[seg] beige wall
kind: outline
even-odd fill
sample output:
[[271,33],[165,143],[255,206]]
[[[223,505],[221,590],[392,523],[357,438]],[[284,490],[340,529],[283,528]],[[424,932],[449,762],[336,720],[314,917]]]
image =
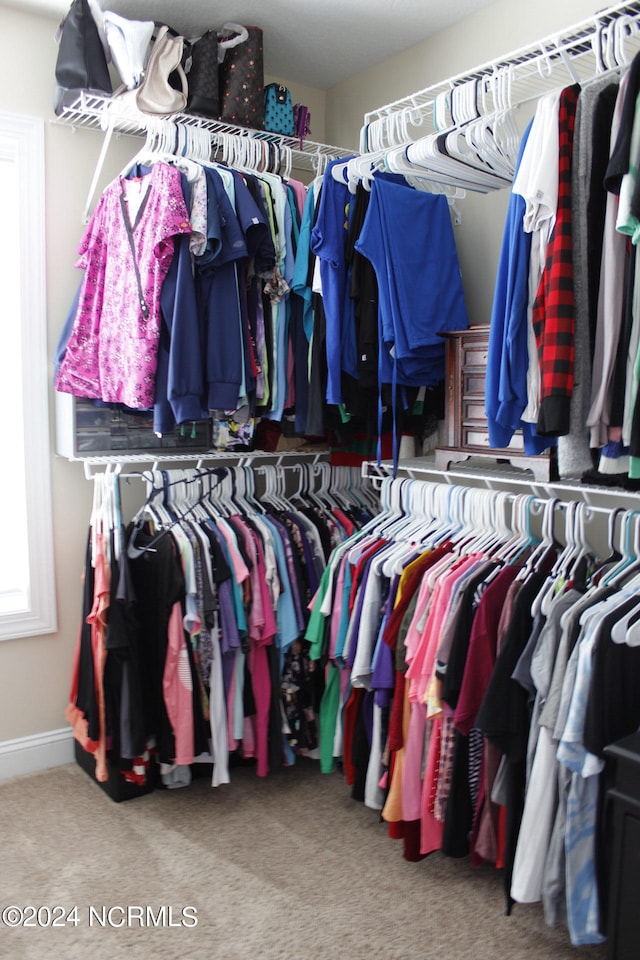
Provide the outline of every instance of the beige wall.
[[[0,66],[0,110],[45,117],[48,356],[52,355],[79,277],[73,267],[76,247],[82,233],[81,217],[102,138],[98,132],[72,129],[55,121],[51,107],[56,46],[53,39],[55,22],[16,11],[0,5],[0,20],[3,26],[4,52]],[[313,139],[356,147],[364,112],[497,56],[586,17],[602,5],[598,0],[539,0],[534,4],[501,0],[463,25],[382,64],[326,93],[290,83],[294,97],[311,107]],[[80,617],[82,563],[93,485],[84,478],[82,465],[51,456],[54,513],[55,565],[59,629],[57,635],[0,642],[0,742],[63,727],[73,653]],[[463,221],[457,231],[467,302],[474,322],[488,319],[506,199],[505,191],[497,195],[465,198],[460,205]],[[104,187],[134,153],[140,142],[124,137],[112,143],[98,189]],[[288,81],[284,72],[282,77],[267,78]]]
[[[96,132],[73,130],[56,122],[52,109],[52,81],[57,47],[53,39],[56,24],[52,21],[0,7],[0,18],[7,44],[0,68],[0,110],[45,118],[46,276],[46,301],[49,357],[53,351],[79,278],[73,266],[77,245],[82,233],[81,217],[102,138]],[[92,497],[91,484],[85,480],[82,465],[51,456],[55,565],[59,633],[46,636],[0,642],[0,742],[66,726],[63,713],[69,691],[72,657],[80,616],[82,554]],[[114,143],[104,174],[111,178],[131,154],[136,142],[126,138]],[[50,418],[52,450],[54,442],[53,422]]]

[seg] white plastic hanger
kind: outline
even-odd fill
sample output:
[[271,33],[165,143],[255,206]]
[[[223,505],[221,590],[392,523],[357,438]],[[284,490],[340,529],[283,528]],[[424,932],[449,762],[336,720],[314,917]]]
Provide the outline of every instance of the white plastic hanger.
[[634,18],[629,15],[624,15],[616,19],[614,30],[614,40],[615,56],[618,66],[627,66],[630,62],[631,56],[626,47],[627,40],[631,37],[638,34],[640,27],[637,18]]
[[406,152],[408,161],[420,167],[426,168],[431,175],[440,175],[446,182],[458,185],[466,189],[475,190],[479,192],[487,192],[492,189],[498,189],[505,186],[505,178],[490,171],[488,167],[482,169],[478,166],[474,166],[458,157],[444,154],[440,148],[439,143],[440,134],[432,134],[409,145]]
[[[635,572],[638,565],[639,557],[637,546],[637,542],[639,538],[638,527],[640,515],[640,511],[628,510],[623,513],[620,530],[620,546],[621,558],[600,580],[601,586],[619,586],[631,575]],[[635,520],[636,524],[636,545],[632,536],[632,528]]]
[[[640,597],[638,603],[633,609],[626,619],[626,630],[623,639],[626,644],[631,647],[636,647],[640,646]],[[612,639],[616,642],[620,642],[617,635],[612,629]],[[630,589],[630,585],[628,585],[627,590]]]
[[588,506],[582,502],[572,502],[566,505],[565,520],[565,534],[566,546],[559,556],[550,574],[550,589],[541,596],[540,608],[543,615],[548,616],[554,599],[562,593],[565,587],[573,579],[579,563],[589,557],[593,557],[593,551],[586,538],[586,521]]
[[393,542],[382,556],[383,561],[382,572],[389,578],[395,573],[400,573],[407,561],[413,556],[424,552],[431,545],[431,539],[440,529],[441,525],[436,515],[433,498],[433,485],[426,485],[409,479],[407,484],[398,488],[402,497],[405,520],[393,529]]
[[[508,67],[497,71],[489,78],[486,78],[483,88],[483,109],[479,118],[465,126],[462,132],[468,145],[475,153],[476,157],[468,155],[467,162],[486,167],[510,182],[513,178],[521,139],[515,120],[516,111],[512,103],[512,69]],[[488,96],[490,90],[494,106],[492,110],[488,110]]]
[[265,482],[265,489],[260,499],[264,503],[272,506],[277,510],[283,510],[288,509],[288,505],[283,502],[280,498],[277,487],[276,467],[270,463],[265,465],[261,465],[255,468],[258,473],[263,475]]
[[518,576],[517,580],[524,580],[535,570],[543,566],[545,562],[553,557],[555,561],[559,547],[554,530],[556,509],[560,501],[556,497],[543,501],[542,525],[540,542],[530,555]]
[[544,508],[543,504],[536,496],[523,494],[517,496],[513,505],[512,518],[512,527],[516,532],[515,540],[505,545],[505,549],[498,557],[506,563],[516,563],[526,551],[537,548],[541,540],[532,531],[532,518],[538,515]]

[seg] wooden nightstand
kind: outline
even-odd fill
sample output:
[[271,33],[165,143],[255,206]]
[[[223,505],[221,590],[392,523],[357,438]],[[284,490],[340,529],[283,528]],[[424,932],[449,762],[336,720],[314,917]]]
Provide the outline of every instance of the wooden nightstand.
[[522,434],[518,431],[507,448],[492,448],[489,444],[488,426],[485,413],[485,384],[488,353],[489,325],[477,325],[462,331],[452,331],[445,334],[445,445],[436,449],[435,462],[438,469],[447,470],[451,464],[463,461],[469,458],[506,459],[514,466],[533,471],[535,479],[542,482],[549,481],[549,457],[547,453],[535,456],[525,454]]

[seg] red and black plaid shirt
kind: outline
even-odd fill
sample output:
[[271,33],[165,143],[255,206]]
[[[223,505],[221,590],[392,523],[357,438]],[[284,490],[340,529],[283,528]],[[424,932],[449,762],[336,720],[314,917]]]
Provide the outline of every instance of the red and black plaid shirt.
[[558,201],[555,225],[547,250],[545,265],[533,308],[533,327],[536,338],[541,377],[540,404],[537,431],[541,436],[560,436],[569,433],[570,415],[570,401],[573,388],[574,364],[574,294],[572,248],[571,175],[573,140],[576,109],[580,87],[576,84],[562,91],[559,103],[559,168]]

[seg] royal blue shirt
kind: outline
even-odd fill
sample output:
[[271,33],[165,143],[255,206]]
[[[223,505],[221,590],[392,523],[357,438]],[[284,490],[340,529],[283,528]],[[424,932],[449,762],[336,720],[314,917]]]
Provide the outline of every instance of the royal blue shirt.
[[348,364],[349,358],[357,356],[354,304],[349,295],[348,273],[346,263],[346,248],[348,237],[348,220],[351,197],[346,182],[334,179],[331,169],[345,160],[334,160],[327,165],[320,195],[317,218],[311,234],[311,250],[320,260],[323,303],[326,320],[326,342],[327,376],[326,401],[330,404],[340,404],[342,400],[341,376],[344,355]]
[[[529,455],[539,454],[553,442],[549,439],[537,436],[534,424],[522,421],[521,417],[528,403],[527,377],[529,352],[528,343],[528,316],[531,234],[524,231],[523,223],[525,199],[512,191],[508,204],[491,315],[485,388],[485,411],[487,416],[490,445],[495,448],[507,448],[516,430],[522,429],[525,451]],[[516,169],[517,173],[531,127],[531,122],[523,134]]]
[[378,279],[381,339],[388,349],[381,351],[381,383],[393,383],[395,366],[395,382],[409,386],[432,386],[444,379],[444,343],[439,334],[444,331],[466,329],[468,323],[459,265],[447,200],[444,196],[421,192],[383,177],[373,178],[370,201],[360,235],[354,247],[373,264]]

